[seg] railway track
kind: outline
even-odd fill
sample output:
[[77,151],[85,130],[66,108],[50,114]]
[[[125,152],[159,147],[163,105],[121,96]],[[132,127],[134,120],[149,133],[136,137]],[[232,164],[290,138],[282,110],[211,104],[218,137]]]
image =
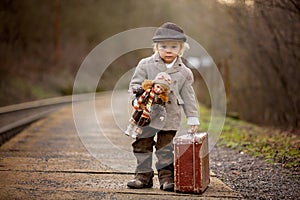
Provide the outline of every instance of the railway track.
[[23,103],[2,107],[0,107],[0,146],[17,134],[33,122],[38,120],[68,104],[72,103],[72,97],[77,101],[87,100],[90,95],[83,94],[81,95],[71,96],[58,97]]

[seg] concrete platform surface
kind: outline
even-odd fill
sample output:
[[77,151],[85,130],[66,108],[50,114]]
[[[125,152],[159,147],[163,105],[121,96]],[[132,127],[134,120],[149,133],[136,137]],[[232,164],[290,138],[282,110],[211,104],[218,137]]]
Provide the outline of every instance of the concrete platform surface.
[[[126,136],[122,132],[128,122],[129,112],[126,102],[128,98],[124,92],[105,93],[92,100],[69,105],[34,123],[12,139],[0,147],[0,199],[241,199],[240,195],[229,188],[212,174],[209,188],[202,194],[184,194],[172,192],[165,192],[159,189],[157,176],[155,176],[153,188],[137,190],[127,188],[125,183],[133,177],[135,160],[131,152],[131,145],[132,139]],[[119,96],[119,100],[114,99]]]

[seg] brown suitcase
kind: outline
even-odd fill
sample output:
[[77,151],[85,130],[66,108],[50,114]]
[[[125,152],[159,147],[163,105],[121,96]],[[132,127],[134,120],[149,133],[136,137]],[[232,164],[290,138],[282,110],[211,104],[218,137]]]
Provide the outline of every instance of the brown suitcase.
[[175,192],[192,193],[203,193],[207,187],[210,182],[209,158],[208,147],[208,133],[197,133],[195,134],[188,134],[180,136],[174,139],[174,144],[175,176],[174,175],[175,183]]

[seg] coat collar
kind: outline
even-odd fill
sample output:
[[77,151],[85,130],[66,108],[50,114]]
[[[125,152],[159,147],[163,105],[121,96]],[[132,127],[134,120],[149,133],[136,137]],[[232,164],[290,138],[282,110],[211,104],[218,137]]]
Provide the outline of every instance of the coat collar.
[[161,71],[165,71],[166,73],[170,74],[178,72],[182,68],[183,64],[182,60],[179,56],[178,58],[176,62],[175,62],[173,67],[168,69],[169,68],[166,68],[165,64],[161,58],[160,57],[158,53],[155,53],[153,56],[155,62],[158,63],[159,68]]

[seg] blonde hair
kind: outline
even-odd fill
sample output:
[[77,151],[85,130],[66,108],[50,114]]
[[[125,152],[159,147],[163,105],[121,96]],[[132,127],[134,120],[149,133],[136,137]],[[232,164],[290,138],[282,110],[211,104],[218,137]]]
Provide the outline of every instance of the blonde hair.
[[[189,50],[190,48],[189,44],[185,42],[179,41],[178,41],[180,44],[180,50],[178,54],[179,57],[182,57],[185,51]],[[153,44],[153,51],[154,53],[158,53],[158,43],[160,42],[156,42],[154,43]]]

